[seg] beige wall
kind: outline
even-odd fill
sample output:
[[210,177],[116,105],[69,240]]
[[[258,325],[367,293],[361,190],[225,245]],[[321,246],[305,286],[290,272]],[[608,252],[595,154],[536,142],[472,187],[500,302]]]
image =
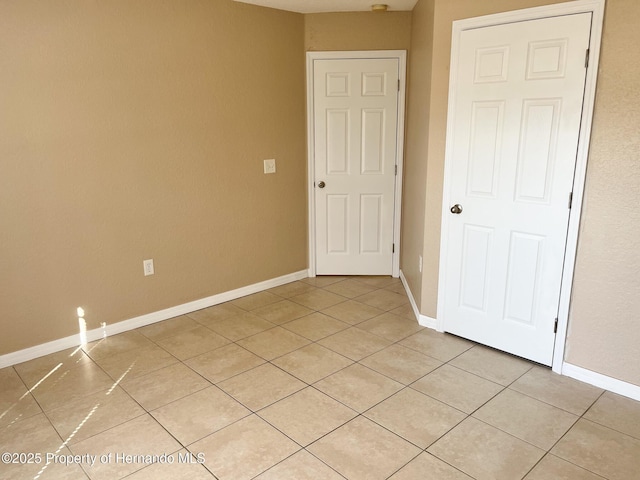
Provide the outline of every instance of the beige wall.
[[[640,119],[638,115],[640,95],[636,85],[639,77],[637,52],[629,46],[639,44],[640,34],[632,19],[640,18],[640,4],[634,0],[608,0],[607,5],[594,124],[587,178],[585,206],[582,219],[567,349],[567,360],[588,369],[640,385],[640,368],[635,361],[640,335],[637,319],[640,308],[639,290],[640,285],[639,266],[638,234],[640,227],[638,212],[632,209],[640,200],[638,166]],[[420,37],[416,15],[412,30],[412,51],[432,47],[431,82],[412,83],[411,97],[429,95],[429,115],[418,119],[419,125],[412,125],[410,116],[408,144],[418,141],[411,135],[429,130],[422,149],[410,151],[405,163],[426,162],[426,168],[424,232],[420,232],[421,224],[404,225],[404,236],[424,234],[424,268],[421,282],[414,280],[410,288],[421,287],[420,304],[421,313],[432,317],[436,316],[441,204],[444,163],[451,28],[453,20],[558,2],[542,0],[435,0],[433,42]],[[431,21],[424,18],[423,28],[429,30]],[[419,201],[420,195],[414,191],[410,201]],[[422,8],[426,0],[420,0],[415,10]],[[405,209],[420,207],[405,203]]]
[[[110,2],[11,0],[0,2],[0,333],[0,355],[78,333],[76,306],[85,307],[88,329],[122,320],[307,268],[304,34],[304,16],[222,0],[114,0]],[[155,259],[156,276],[143,277],[142,259]],[[262,159],[277,159],[277,174],[263,175]]]
[[423,0],[417,4],[413,11],[411,31],[412,40],[409,61],[407,108],[403,189],[401,246],[401,269],[410,287],[412,295],[420,307],[422,283],[422,275],[419,270],[419,257],[424,255],[424,238],[427,166],[426,155],[428,148],[429,119],[432,70],[434,19],[435,0]]
[[640,364],[639,360],[640,332],[640,188],[640,91],[638,84],[640,77],[640,57],[636,48],[640,43],[640,31],[636,22],[640,17],[640,3],[635,0],[609,0],[606,10],[594,120],[579,243],[566,357],[568,362],[616,378],[640,385]]
[[401,49],[408,50],[410,45],[411,12],[350,12],[346,13],[322,13],[305,15],[305,50],[310,51],[381,50]]
[[[0,355],[77,333],[76,307],[84,306],[89,329],[306,268],[306,171],[304,97],[304,50],[410,49],[405,175],[402,267],[423,314],[435,317],[451,26],[451,20],[550,3],[555,0],[420,0],[412,13],[297,15],[225,1],[193,0],[179,7],[169,0],[45,3],[32,0],[11,0],[0,3],[0,303]],[[640,43],[640,34],[633,20],[640,17],[640,5],[634,0],[608,0],[602,54],[566,358],[576,365],[640,385],[640,368],[635,360],[640,339],[639,212],[640,94],[637,88],[640,62],[632,46]],[[277,158],[278,173],[269,177],[261,174],[263,158]],[[141,260],[155,258],[157,275],[143,278]],[[424,273],[417,272],[417,255],[424,254]]]

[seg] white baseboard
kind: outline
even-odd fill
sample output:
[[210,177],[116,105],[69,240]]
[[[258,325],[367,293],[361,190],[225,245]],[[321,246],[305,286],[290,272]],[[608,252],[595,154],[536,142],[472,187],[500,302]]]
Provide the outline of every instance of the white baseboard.
[[617,394],[622,395],[640,401],[640,386],[635,385],[627,382],[592,371],[566,362],[562,363],[562,372],[561,374],[607,390]]
[[418,321],[419,325],[432,329],[436,329],[437,323],[437,319],[423,315],[419,311],[413,295],[404,274],[401,269],[400,274],[400,278],[402,282],[409,299],[411,306],[417,321]]
[[[103,328],[92,329],[86,332],[86,341],[89,342],[97,340],[106,336],[113,335],[189,313],[212,306],[308,277],[308,269],[297,272],[236,289],[165,309],[107,325]],[[81,343],[80,334],[77,334],[0,356],[0,368],[10,366],[63,350],[70,348],[78,347]]]

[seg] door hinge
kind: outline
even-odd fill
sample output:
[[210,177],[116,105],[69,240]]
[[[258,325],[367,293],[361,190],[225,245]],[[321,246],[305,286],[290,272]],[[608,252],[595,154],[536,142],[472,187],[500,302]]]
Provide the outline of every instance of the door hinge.
[[398,173],[398,167],[399,166],[395,165],[395,173],[396,177]]
[[392,253],[395,253],[395,243],[393,243],[392,246]]
[[585,68],[588,68],[589,64],[590,49],[587,49],[585,55]]
[[571,209],[572,207],[572,200],[573,192],[571,192],[569,193],[568,208]]
[[399,93],[400,90],[400,79],[398,79],[397,84],[397,89]]
[[554,327],[554,333],[557,333],[558,323],[558,318],[555,318]]

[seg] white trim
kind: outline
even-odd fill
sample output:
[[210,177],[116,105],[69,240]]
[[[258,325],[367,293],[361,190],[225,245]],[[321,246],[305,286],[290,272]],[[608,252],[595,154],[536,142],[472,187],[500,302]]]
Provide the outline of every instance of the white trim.
[[[86,332],[86,341],[91,342],[107,336],[113,335],[189,313],[255,293],[308,277],[308,270],[301,271],[271,279],[190,302],[108,325],[103,328],[92,329]],[[10,366],[63,350],[81,345],[80,335],[77,334],[0,356],[0,368]]]
[[399,275],[408,297],[413,311],[417,321],[420,325],[428,328],[435,329],[436,327],[436,319],[423,315],[420,313],[410,288],[402,270],[400,270]]
[[[495,25],[555,16],[582,13],[592,13],[589,66],[586,75],[583,109],[573,187],[573,204],[569,219],[558,315],[558,328],[554,348],[552,366],[553,372],[561,373],[564,358],[566,338],[579,228],[586,175],[586,169],[591,131],[604,15],[605,0],[578,0],[569,2],[472,18],[453,22],[451,57],[451,64],[456,64],[459,51],[459,41],[462,31]],[[446,285],[446,257],[448,242],[448,230],[449,222],[448,207],[450,203],[452,139],[447,133],[445,158],[440,253],[439,286]],[[450,69],[447,132],[452,132],[455,120],[454,116],[456,73],[456,69]],[[444,331],[444,289],[438,287],[437,330]]]
[[402,194],[403,183],[404,149],[405,115],[406,99],[406,51],[399,51],[399,74],[400,88],[398,94],[398,104],[396,146],[396,162],[397,168],[394,203],[395,207],[394,218],[394,228],[393,239],[395,247],[395,251],[393,255],[392,274],[393,277],[399,277],[400,270],[401,230]]
[[640,386],[639,386],[583,368],[569,363],[563,362],[562,367],[562,374],[580,381],[605,389],[614,393],[618,394],[640,401]]
[[571,301],[571,296],[579,232],[588,158],[594,108],[604,14],[605,0],[583,0],[583,2],[575,2],[590,8],[586,11],[593,11],[590,45],[590,52],[589,67],[586,74],[585,91],[583,103],[583,112],[574,177],[572,208],[570,213],[560,298],[559,302],[558,323],[552,366],[552,370],[557,373],[562,372],[565,352]]
[[437,319],[420,314],[420,318],[419,316],[418,322],[421,326],[429,328],[435,330],[437,330]]
[[315,199],[313,183],[315,179],[314,136],[313,65],[315,60],[328,59],[362,59],[393,58],[398,59],[399,67],[400,90],[398,94],[398,119],[396,135],[397,140],[396,159],[398,170],[395,183],[394,206],[393,242],[396,246],[392,258],[392,277],[398,277],[400,273],[400,248],[402,197],[402,189],[404,150],[405,110],[406,96],[406,50],[382,50],[380,51],[341,51],[307,52],[307,140],[308,178],[308,200],[309,264],[310,277],[315,276],[316,266],[315,217]]
[[315,219],[315,196],[314,183],[315,179],[314,162],[314,155],[315,141],[313,116],[314,108],[313,58],[311,52],[307,52],[306,62],[307,77],[306,81],[307,97],[307,168],[308,180],[307,184],[308,196],[308,236],[309,248],[308,253],[309,277],[316,277],[316,263]]

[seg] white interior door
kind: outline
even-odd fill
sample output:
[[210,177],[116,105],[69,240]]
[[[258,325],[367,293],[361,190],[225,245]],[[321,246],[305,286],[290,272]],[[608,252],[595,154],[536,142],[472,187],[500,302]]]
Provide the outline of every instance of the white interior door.
[[443,241],[444,289],[444,330],[547,365],[552,362],[555,333],[572,188],[580,126],[585,80],[585,55],[589,44],[591,12],[467,30],[462,32],[455,69],[453,123],[447,182],[451,189],[445,193]]
[[315,222],[315,264],[317,274],[365,274],[392,275],[394,226],[394,199],[396,180],[398,118],[399,58],[378,58],[364,59],[344,58],[340,59],[315,59],[313,63],[313,135]]

